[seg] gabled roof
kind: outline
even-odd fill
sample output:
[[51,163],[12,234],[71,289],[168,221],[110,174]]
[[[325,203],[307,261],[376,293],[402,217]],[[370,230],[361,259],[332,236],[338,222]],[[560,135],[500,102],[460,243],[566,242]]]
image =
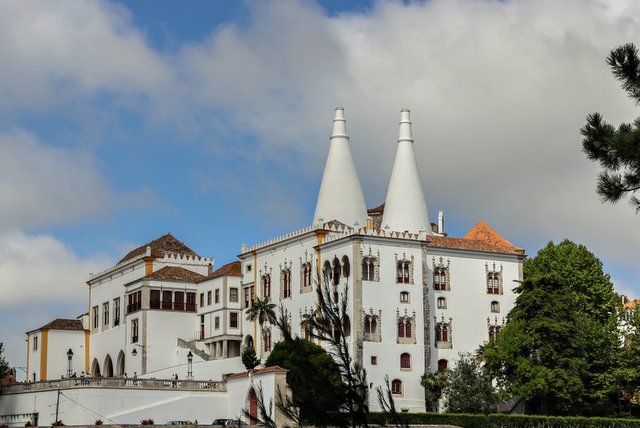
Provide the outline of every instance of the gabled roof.
[[490,244],[493,246],[508,249],[516,249],[516,247],[499,234],[483,220],[480,220],[464,237],[463,239],[475,240]]
[[55,320],[43,326],[38,329],[31,331],[46,330],[55,330],[78,331],[84,331],[83,325],[81,320],[73,319],[55,319]]
[[640,304],[640,298],[637,299],[628,301],[623,306],[624,309],[635,309],[638,304],[639,302]]
[[242,276],[241,271],[241,261],[233,261],[235,262],[228,263],[222,266],[210,274],[202,278],[197,282],[202,282],[210,280],[215,278],[227,276],[234,276],[238,277]]
[[146,247],[151,247],[151,255],[154,257],[162,257],[167,254],[174,254],[201,257],[183,243],[175,238],[174,236],[169,233],[160,237],[131,251],[121,259],[118,263],[119,264],[138,256],[143,255],[146,251]]
[[378,206],[373,208],[368,209],[367,212],[369,215],[376,214],[383,214],[385,206],[385,203],[383,203]]
[[170,266],[166,266],[154,272],[147,278],[157,280],[175,281],[184,282],[189,282],[193,283],[198,282],[205,278],[205,276],[182,267]]
[[463,238],[456,238],[440,236],[426,236],[426,242],[428,246],[439,248],[447,248],[465,250],[477,251],[508,254],[523,254],[523,251],[513,246],[510,248],[495,245],[489,242],[479,240]]

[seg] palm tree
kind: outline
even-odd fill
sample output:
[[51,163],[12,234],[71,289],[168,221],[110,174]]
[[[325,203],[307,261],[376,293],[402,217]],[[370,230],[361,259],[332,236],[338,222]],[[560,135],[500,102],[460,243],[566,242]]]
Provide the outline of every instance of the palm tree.
[[277,306],[273,303],[271,303],[269,297],[262,299],[257,296],[254,302],[246,311],[247,317],[245,318],[249,321],[257,321],[262,328],[267,322],[274,323],[276,319],[276,314],[274,308]]

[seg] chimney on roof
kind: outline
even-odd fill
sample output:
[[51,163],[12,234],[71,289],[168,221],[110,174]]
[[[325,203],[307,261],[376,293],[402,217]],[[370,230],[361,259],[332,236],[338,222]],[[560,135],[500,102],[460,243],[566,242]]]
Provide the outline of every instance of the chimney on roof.
[[388,226],[393,231],[407,231],[415,233],[423,229],[431,236],[432,231],[415,155],[411,128],[410,113],[409,109],[402,109],[396,155],[388,188],[382,223]]
[[212,263],[209,263],[208,266],[208,275],[211,275],[213,271],[213,267]]
[[444,214],[442,210],[441,209],[438,213],[438,233],[442,235],[445,235],[444,228]]
[[367,212],[361,187],[350,150],[343,108],[339,107],[334,110],[333,130],[330,140],[329,151],[318,196],[316,208],[312,223],[316,225],[335,220],[339,221],[349,226],[365,224]]

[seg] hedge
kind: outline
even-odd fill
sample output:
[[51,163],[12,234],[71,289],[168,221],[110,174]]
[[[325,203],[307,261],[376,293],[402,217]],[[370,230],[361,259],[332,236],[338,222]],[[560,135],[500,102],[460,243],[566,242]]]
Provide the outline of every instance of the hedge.
[[[640,428],[640,419],[607,418],[597,417],[570,417],[548,416],[495,414],[484,415],[480,414],[415,413],[400,413],[401,422],[412,425],[451,425],[466,428],[584,428]],[[371,413],[368,419],[370,423],[384,425],[395,425],[385,413]]]

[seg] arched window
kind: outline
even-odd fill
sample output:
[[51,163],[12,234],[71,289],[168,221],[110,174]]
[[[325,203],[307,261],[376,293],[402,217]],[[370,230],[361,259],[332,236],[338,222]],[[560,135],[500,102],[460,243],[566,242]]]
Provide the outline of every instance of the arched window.
[[264,352],[270,352],[271,350],[271,332],[268,330],[263,333],[263,346]]
[[434,290],[444,291],[448,290],[448,268],[442,267],[434,268],[433,278]]
[[323,277],[324,281],[328,283],[330,281],[332,272],[331,265],[329,261],[328,260],[324,262],[323,267]]
[[499,326],[490,326],[489,329],[489,341],[494,341],[497,337],[497,336],[500,331],[501,327]]
[[405,336],[405,331],[404,320],[403,322],[402,320],[398,322],[398,337],[400,338],[404,338]]
[[285,298],[290,298],[291,296],[291,273],[290,269],[286,269],[281,272],[282,278],[282,297]]
[[444,359],[440,359],[439,361],[438,359],[438,370],[439,372],[446,371],[448,368],[448,360]]
[[400,302],[403,303],[409,303],[409,296],[410,298],[409,292],[405,291],[401,291],[403,292],[400,292]]
[[271,295],[271,278],[270,274],[266,274],[261,277],[263,292],[263,297],[270,297]]
[[491,304],[491,312],[494,313],[499,313],[500,311],[500,303],[497,301],[492,301]]
[[398,339],[397,343],[416,343],[413,324],[415,323],[415,319],[412,317],[405,317],[398,318],[397,329]]
[[341,267],[339,259],[338,259],[336,255],[333,260],[332,275],[333,285],[338,285],[340,281],[341,271]]
[[303,263],[301,266],[302,284],[303,288],[310,287],[311,287],[312,283],[312,267],[310,262],[306,262],[308,263]]
[[350,264],[349,259],[346,255],[342,257],[342,275],[346,278],[348,278],[350,275]]
[[439,297],[437,300],[437,308],[440,309],[446,309],[447,307],[447,303],[446,298],[442,297]]
[[487,272],[487,294],[492,294],[496,295],[501,294],[500,289],[500,272]]
[[436,322],[435,327],[436,348],[447,349],[452,348],[452,344],[451,327],[450,323],[442,321],[443,322]]
[[402,353],[400,357],[400,368],[403,369],[410,369],[411,367],[411,357],[409,353]]
[[394,379],[391,384],[391,390],[392,394],[399,395],[403,394],[402,393],[402,381],[398,379]]
[[410,284],[410,272],[409,268],[411,262],[404,260],[397,262],[397,283]]
[[374,315],[370,314],[364,316],[364,335],[363,340],[368,341],[380,341],[380,338],[378,326],[379,321],[378,319],[378,315]]

